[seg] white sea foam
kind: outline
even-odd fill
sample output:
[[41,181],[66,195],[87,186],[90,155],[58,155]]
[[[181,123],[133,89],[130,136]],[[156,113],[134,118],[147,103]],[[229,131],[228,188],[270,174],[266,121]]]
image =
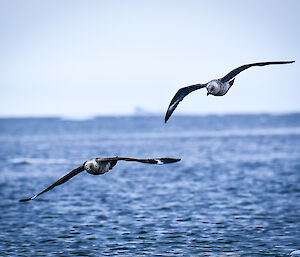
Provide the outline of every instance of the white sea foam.
[[296,257],[300,256],[300,250],[294,250],[296,251],[292,251],[290,254],[291,257]]
[[14,158],[10,160],[11,163],[16,164],[62,164],[67,163],[69,162],[65,159],[53,159],[35,158]]

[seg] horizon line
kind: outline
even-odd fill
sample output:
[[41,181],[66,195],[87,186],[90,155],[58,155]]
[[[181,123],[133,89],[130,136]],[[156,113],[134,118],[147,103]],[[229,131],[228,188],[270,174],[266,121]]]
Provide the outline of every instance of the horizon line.
[[[158,113],[152,112],[154,113],[137,113],[125,114],[127,113],[119,114],[90,114],[82,115],[66,114],[32,115],[0,115],[0,119],[41,119],[45,118],[52,119],[50,118],[57,119],[85,119],[89,119],[109,117],[156,117],[160,116],[164,117],[165,113]],[[280,112],[276,111],[248,112],[229,112],[223,113],[219,112],[203,113],[179,113],[176,115],[181,117],[186,116],[232,116],[245,115],[243,116],[252,115],[279,115],[277,116],[284,115],[295,115],[300,114],[300,110],[296,110],[294,111],[284,111]]]

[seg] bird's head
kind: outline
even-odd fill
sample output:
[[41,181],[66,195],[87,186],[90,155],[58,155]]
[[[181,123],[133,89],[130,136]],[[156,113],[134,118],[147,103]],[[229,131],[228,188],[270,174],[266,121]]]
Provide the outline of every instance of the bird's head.
[[216,81],[212,80],[214,81],[209,82],[206,87],[207,89],[207,96],[211,94],[213,95],[218,93],[220,89],[219,85]]
[[99,164],[97,163],[95,158],[91,159],[85,162],[84,167],[85,170],[90,173],[91,172],[98,171],[99,167]]

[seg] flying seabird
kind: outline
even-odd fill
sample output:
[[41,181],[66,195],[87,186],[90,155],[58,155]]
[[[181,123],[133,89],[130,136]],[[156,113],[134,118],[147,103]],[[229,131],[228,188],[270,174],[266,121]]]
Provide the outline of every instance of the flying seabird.
[[207,95],[222,96],[226,94],[233,84],[235,79],[233,78],[241,72],[253,66],[261,66],[277,64],[286,64],[295,62],[293,61],[276,61],[274,62],[262,62],[254,63],[243,65],[235,69],[230,72],[225,76],[223,78],[211,80],[211,81],[205,84],[197,84],[181,88],[177,92],[173,98],[169,106],[165,116],[165,124],[178,105],[181,100],[190,93],[198,89],[206,87],[207,91]]
[[83,163],[82,165],[71,171],[67,174],[41,192],[29,198],[18,200],[22,202],[32,200],[44,193],[54,188],[55,187],[64,183],[76,175],[80,173],[85,170],[90,174],[95,175],[100,175],[104,174],[110,170],[116,165],[118,161],[129,161],[145,163],[150,164],[161,164],[159,165],[177,162],[182,159],[165,158],[149,159],[141,159],[122,157],[113,157],[111,158],[93,158]]

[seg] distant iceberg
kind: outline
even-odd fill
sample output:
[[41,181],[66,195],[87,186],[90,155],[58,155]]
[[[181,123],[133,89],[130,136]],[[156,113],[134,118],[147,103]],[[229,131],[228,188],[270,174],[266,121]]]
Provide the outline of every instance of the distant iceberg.
[[151,112],[139,106],[136,106],[134,109],[134,115],[151,115]]
[[162,112],[158,111],[151,111],[144,108],[140,106],[136,106],[133,111],[133,115],[136,116],[155,116],[162,115]]

